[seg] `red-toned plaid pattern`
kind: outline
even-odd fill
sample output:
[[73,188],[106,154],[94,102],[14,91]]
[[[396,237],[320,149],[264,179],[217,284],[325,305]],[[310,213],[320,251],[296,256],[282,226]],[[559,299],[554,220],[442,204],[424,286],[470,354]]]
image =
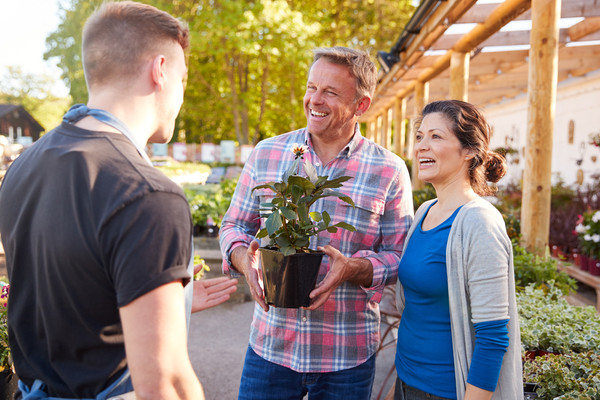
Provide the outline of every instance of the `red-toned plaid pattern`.
[[[321,212],[325,209],[332,216],[332,223],[344,221],[356,226],[356,233],[341,229],[335,234],[322,232],[317,239],[311,241],[311,248],[329,244],[348,257],[361,257],[369,259],[373,266],[373,285],[367,289],[347,282],[337,288],[324,306],[316,310],[270,308],[268,314],[256,305],[250,335],[250,343],[255,352],[267,360],[290,368],[299,372],[328,372],[350,368],[360,364],[374,354],[379,341],[379,303],[385,285],[394,283],[405,237],[413,217],[413,205],[409,174],[403,161],[395,155],[361,136],[357,125],[355,136],[339,155],[326,166],[321,165],[313,150],[309,133],[302,129],[265,140],[259,143],[244,167],[229,209],[224,217],[220,233],[220,244],[224,255],[223,272],[236,276],[236,271],[231,268],[229,258],[233,249],[241,245],[248,246],[261,225],[258,209],[270,194],[269,190],[250,192],[254,186],[271,181],[279,181],[294,159],[291,149],[294,143],[308,144],[309,152],[303,156],[316,167],[318,175],[333,178],[345,175],[353,177],[338,190],[350,196],[356,204],[355,209],[334,197],[321,199],[310,210]],[[323,279],[329,268],[329,260],[324,256],[318,280]]]

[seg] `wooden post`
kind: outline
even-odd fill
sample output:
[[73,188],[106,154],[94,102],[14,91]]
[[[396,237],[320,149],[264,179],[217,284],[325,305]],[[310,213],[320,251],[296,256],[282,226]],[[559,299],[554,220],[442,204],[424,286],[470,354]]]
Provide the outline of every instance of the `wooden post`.
[[389,113],[387,108],[385,108],[381,116],[382,119],[380,135],[379,137],[380,139],[378,143],[381,146],[387,149],[389,149],[389,145],[388,147],[387,144],[389,140]]
[[377,115],[375,119],[375,123],[374,125],[372,141],[375,143],[379,143],[379,139],[381,128],[382,119],[381,121],[381,115]]
[[[425,82],[417,81],[415,87],[415,107],[413,113],[413,120],[419,117],[424,107],[428,102],[429,83]],[[414,144],[414,136],[412,133],[408,135],[409,139],[408,154],[409,158],[412,159],[412,166],[411,170],[412,178],[412,190],[424,189],[424,182],[418,179],[418,162],[414,158],[413,150]]]
[[557,81],[558,45],[558,24],[561,7],[561,0],[533,0],[531,11],[532,20],[531,45],[529,56],[528,89],[528,116],[521,218],[522,241],[525,248],[542,256],[548,244],[549,232],[551,190],[551,166]]
[[394,150],[396,154],[402,157],[406,157],[406,126],[405,122],[406,116],[406,106],[407,102],[406,97],[397,100],[394,104],[393,112],[394,128]]
[[371,139],[372,135],[372,131],[374,126],[374,120],[370,120],[366,122],[366,129],[365,136],[367,139]]
[[456,52],[452,52],[451,56],[450,71],[450,98],[457,100],[468,101],[468,89],[469,71],[470,53]]

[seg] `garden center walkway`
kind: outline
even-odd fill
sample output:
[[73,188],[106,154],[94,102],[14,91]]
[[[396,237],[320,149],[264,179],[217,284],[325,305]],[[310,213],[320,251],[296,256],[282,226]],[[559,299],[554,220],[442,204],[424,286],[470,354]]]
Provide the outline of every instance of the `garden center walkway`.
[[[207,400],[231,400],[236,399],[245,355],[248,344],[250,326],[254,305],[243,277],[238,285],[238,289],[229,301],[217,307],[192,315],[189,340],[189,352],[193,367],[204,387]],[[196,253],[205,259],[211,270],[207,273],[207,277],[221,276],[220,257],[220,251],[211,246],[205,246],[212,241],[206,238],[196,238],[195,245]],[[395,346],[390,346],[380,352],[376,364],[376,374],[372,399],[375,399],[386,376],[393,364],[395,352]],[[383,391],[382,400],[391,387],[395,378],[390,378]],[[206,249],[201,247],[212,247],[214,249]],[[384,324],[383,329],[388,326]]]

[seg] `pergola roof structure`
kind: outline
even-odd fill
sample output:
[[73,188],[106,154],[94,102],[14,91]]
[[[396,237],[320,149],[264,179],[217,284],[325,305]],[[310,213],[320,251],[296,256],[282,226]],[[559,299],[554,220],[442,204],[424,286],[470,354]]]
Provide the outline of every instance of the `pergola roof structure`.
[[[423,1],[419,8],[429,7],[428,17],[410,33],[405,30],[399,40],[403,42],[395,54],[399,59],[386,74],[384,67],[380,71],[380,79],[370,108],[360,121],[369,121],[391,107],[398,98],[408,97],[408,110],[413,110],[412,97],[416,82],[429,82],[429,101],[449,98],[451,53],[455,52],[470,53],[468,88],[468,102],[483,106],[516,96],[527,91],[528,83],[529,50],[531,23],[531,1],[477,2],[471,0],[447,1]],[[581,76],[591,71],[600,69],[600,0],[562,0],[559,28],[558,82],[573,77]]]
[[[427,102],[445,99],[461,99],[483,107],[526,93],[528,99],[527,108],[528,119],[521,219],[521,230],[524,246],[542,255],[548,242],[551,183],[551,158],[557,83],[572,77],[578,77],[600,69],[600,0],[423,0],[389,53],[381,50],[378,55],[381,66],[377,87],[370,108],[359,120],[367,125],[366,136],[385,147],[411,158],[412,135],[406,135],[406,120],[416,117]],[[415,164],[413,162],[413,188],[419,188],[422,184],[416,177]]]

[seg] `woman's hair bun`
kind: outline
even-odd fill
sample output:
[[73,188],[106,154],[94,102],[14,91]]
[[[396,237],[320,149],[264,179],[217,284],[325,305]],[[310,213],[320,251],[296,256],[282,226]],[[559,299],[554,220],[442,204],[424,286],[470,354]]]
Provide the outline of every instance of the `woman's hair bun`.
[[505,175],[507,171],[507,167],[505,158],[498,153],[493,151],[488,151],[487,155],[487,159],[485,165],[485,173],[486,181],[493,182],[497,182]]

